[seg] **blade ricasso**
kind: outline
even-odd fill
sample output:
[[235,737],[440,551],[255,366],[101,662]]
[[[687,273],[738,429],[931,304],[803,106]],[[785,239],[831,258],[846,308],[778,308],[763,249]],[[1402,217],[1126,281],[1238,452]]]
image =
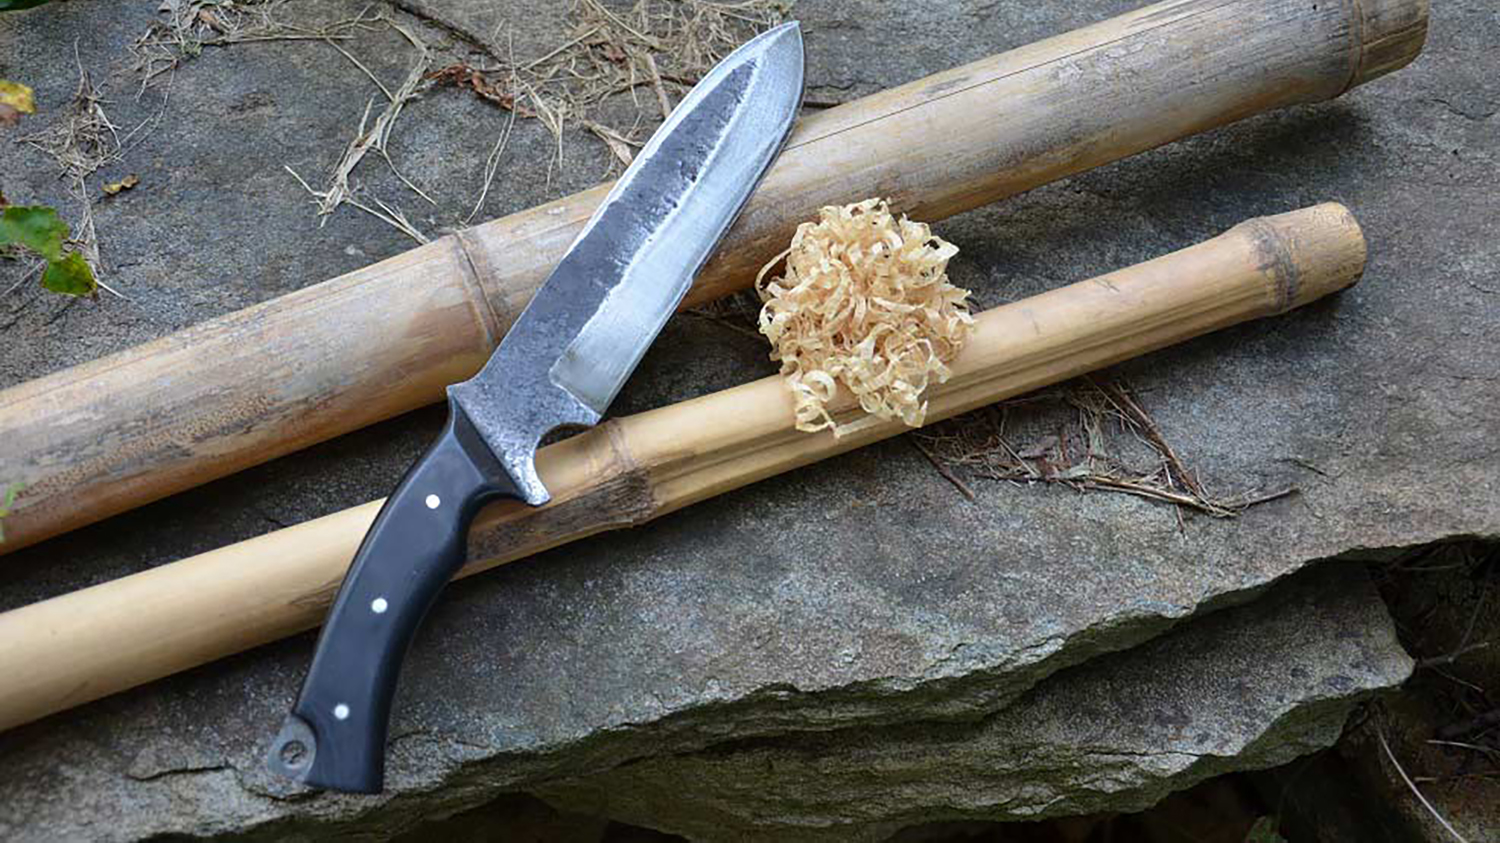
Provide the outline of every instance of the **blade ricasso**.
[[526,503],[534,507],[544,505],[551,500],[550,493],[542,482],[535,466],[535,446],[522,452],[514,452],[498,453],[497,457],[514,483]]
[[602,416],[566,390],[553,384],[543,375],[540,379],[530,378],[502,396],[495,394],[484,381],[472,380],[452,385],[448,389],[451,405],[462,413],[494,458],[497,468],[508,476],[522,499],[531,506],[547,504],[551,497],[536,468],[535,459],[538,446],[543,437],[555,430],[566,427],[592,427]]

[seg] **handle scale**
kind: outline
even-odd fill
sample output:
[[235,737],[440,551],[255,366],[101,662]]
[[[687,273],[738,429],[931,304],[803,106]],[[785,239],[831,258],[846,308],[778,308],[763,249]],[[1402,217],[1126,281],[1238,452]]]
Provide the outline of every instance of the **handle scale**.
[[417,629],[440,592],[465,561],[468,528],[483,503],[498,496],[520,497],[517,489],[457,403],[450,399],[450,418],[440,437],[409,470],[384,504],[356,554],[319,637],[314,658],[297,701],[270,750],[268,763],[273,771],[316,787],[371,794],[381,790],[389,711],[402,661]]

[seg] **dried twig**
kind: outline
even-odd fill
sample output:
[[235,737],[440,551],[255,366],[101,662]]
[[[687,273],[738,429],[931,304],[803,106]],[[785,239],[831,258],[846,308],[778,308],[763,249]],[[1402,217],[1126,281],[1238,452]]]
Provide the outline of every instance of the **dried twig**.
[[1111,489],[1125,493],[1175,504],[1179,506],[1197,510],[1216,517],[1231,517],[1236,514],[1234,510],[1204,500],[1196,496],[1174,492],[1156,485],[1102,475],[1085,477],[1081,482],[1087,488]]
[[540,57],[523,66],[522,70],[530,70],[546,63],[557,57],[566,51],[572,49],[595,35],[599,30],[599,26],[592,26]]
[[[517,110],[512,99],[512,106],[505,126],[486,160],[482,189],[472,210],[463,222],[467,226],[482,208],[498,168],[500,160],[508,143],[517,115]],[[513,61],[513,46],[508,44],[508,56]],[[513,74],[510,88],[514,91],[515,83]]]
[[661,73],[652,54],[648,52],[641,54],[647,70],[650,76],[652,87],[657,99],[664,120],[670,116],[673,107],[663,85]]
[[1491,642],[1485,641],[1466,646],[1462,646],[1447,654],[1418,660],[1415,665],[1415,669],[1425,669],[1449,665],[1456,661],[1463,656],[1470,653],[1487,649],[1491,646]]
[[1207,496],[1197,481],[1187,470],[1154,421],[1129,394],[1117,384],[1096,385],[1101,392],[1136,423],[1167,461],[1179,480],[1200,500],[1206,500]]
[[413,225],[409,221],[401,211],[388,205],[377,197],[371,196],[370,199],[379,209],[372,208],[352,196],[346,200],[350,205],[371,215],[391,225],[411,237],[420,244],[429,243],[430,239]]
[[972,489],[945,464],[941,461],[917,439],[913,437],[907,437],[913,445],[934,467],[942,476],[958,489],[961,494],[971,502],[976,501],[976,497]]
[[[633,27],[596,0],[579,0],[579,5],[596,15],[613,24],[642,42],[651,49],[660,51],[664,49],[663,43],[656,38]],[[644,4],[637,4],[636,11],[639,16],[643,17]]]
[[[1493,758],[1500,758],[1500,748],[1452,740],[1436,739],[1428,739],[1427,744],[1432,745],[1450,747],[1474,751]],[[1493,775],[1500,775],[1500,771],[1489,773]]]
[[482,188],[472,210],[463,220],[464,225],[469,225],[475,216],[479,213],[485,202],[494,178],[498,170],[500,160],[508,143],[515,120],[515,112],[511,112],[510,116],[502,132],[498,135],[495,143],[486,159]]
[[1423,806],[1450,835],[1460,843],[1468,843],[1465,837],[1458,832],[1451,824],[1431,803],[1419,789],[1395,757],[1391,749],[1383,731],[1377,727],[1376,734],[1385,755],[1407,786]]
[[1298,457],[1286,457],[1281,460],[1312,472],[1322,477],[1329,478],[1334,477],[1329,472],[1319,467],[1308,461]]
[[39,274],[46,267],[47,263],[45,260],[34,261],[32,266],[26,270],[8,287],[4,291],[0,296],[8,295],[16,289],[22,284]]

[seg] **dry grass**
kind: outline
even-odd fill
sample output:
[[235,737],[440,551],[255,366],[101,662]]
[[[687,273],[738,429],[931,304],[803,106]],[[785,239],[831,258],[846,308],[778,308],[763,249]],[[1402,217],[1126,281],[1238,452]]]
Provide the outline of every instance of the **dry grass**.
[[[969,497],[973,494],[952,469],[983,478],[1021,484],[1058,483],[1080,491],[1109,491],[1143,497],[1219,518],[1232,518],[1251,506],[1295,493],[1295,488],[1241,498],[1221,498],[1208,492],[1198,475],[1185,465],[1136,396],[1122,383],[1103,383],[1086,378],[1076,384],[997,404],[912,434],[920,448]],[[1049,432],[1039,432],[1034,424],[1014,425],[1012,414],[1028,413],[1039,419],[1041,410],[1052,410],[1048,417],[1057,421]]]
[[[626,167],[643,138],[639,134],[646,113],[663,119],[687,89],[726,54],[758,32],[783,20],[790,4],[773,0],[740,0],[734,3],[698,0],[640,0],[626,12],[615,12],[597,0],[576,0],[570,10],[571,32],[556,46],[531,61],[516,63],[508,51],[500,56],[492,38],[479,36],[436,14],[421,14],[434,7],[406,2],[401,6],[459,35],[498,61],[494,66],[477,68],[463,62],[447,66],[429,75],[433,85],[457,85],[519,116],[538,119],[555,138],[555,167],[562,167],[565,130],[576,125],[604,144],[618,165]],[[638,117],[631,127],[611,126],[599,112],[601,105],[622,94],[631,96]]]
[[[291,20],[286,0],[242,0],[233,4],[207,0],[165,0],[160,19],[131,46],[143,92],[208,47],[263,41],[308,40],[325,42],[370,79],[384,102],[377,115],[372,98],[335,168],[318,188],[289,167],[288,171],[314,199],[322,223],[342,205],[351,205],[386,222],[422,244],[430,239],[395,205],[360,189],[354,174],[371,152],[378,154],[400,181],[429,204],[438,204],[400,171],[388,152],[388,143],[404,107],[427,90],[445,86],[462,88],[510,113],[487,158],[481,187],[464,225],[478,215],[491,188],[517,117],[538,120],[556,140],[546,177],[563,166],[567,129],[576,126],[606,146],[613,167],[627,167],[642,139],[639,134],[647,110],[664,117],[678,97],[723,56],[759,30],[782,20],[788,5],[774,0],[655,0],[640,0],[629,11],[615,12],[596,0],[576,0],[570,11],[572,30],[554,47],[524,64],[516,61],[509,43],[503,50],[496,35],[476,32],[435,4],[417,0],[391,0],[393,5],[456,36],[496,62],[492,66],[474,67],[463,61],[433,70],[430,46],[396,20],[368,7],[354,18],[316,25]],[[402,85],[391,91],[361,62],[348,42],[358,34],[388,28],[398,31],[413,48],[413,61]],[[627,93],[635,100],[637,116],[630,127],[612,126],[596,112],[606,101]],[[639,94],[642,87],[651,90],[649,101]]]
[[[161,18],[131,45],[142,91],[174,72],[183,62],[200,54],[205,47],[272,41],[308,40],[325,43],[371,80],[380,95],[368,101],[359,124],[322,189],[317,189],[289,166],[285,168],[315,200],[320,224],[340,207],[349,204],[397,228],[421,244],[431,239],[414,225],[400,209],[378,197],[363,193],[351,177],[369,153],[377,153],[400,181],[429,204],[437,203],[401,173],[388,152],[389,139],[404,107],[417,97],[432,63],[430,49],[405,26],[367,8],[354,17],[317,25],[293,21],[285,14],[286,0],[245,0],[226,4],[213,0],[167,0],[161,6]],[[404,82],[394,91],[381,82],[359,58],[342,44],[360,33],[395,30],[412,46],[415,55]],[[372,122],[371,114],[379,97],[385,103]]]
[[102,264],[92,208],[93,197],[88,188],[88,180],[102,167],[122,160],[124,153],[139,139],[144,137],[161,115],[160,111],[123,134],[105,111],[107,103],[102,84],[96,83],[84,65],[75,42],[75,61],[79,78],[74,96],[62,118],[49,128],[20,138],[17,142],[30,146],[51,158],[61,178],[69,183],[69,191],[80,207],[79,216],[70,243],[84,255],[101,287],[116,296],[125,297],[103,280]]
[[351,176],[369,152],[377,152],[397,178],[420,197],[436,207],[436,202],[402,174],[388,152],[389,139],[403,108],[415,98],[431,64],[431,53],[428,46],[403,25],[384,16],[362,17],[357,20],[361,25],[384,25],[396,31],[411,45],[415,54],[407,74],[400,87],[393,92],[350,52],[331,40],[327,42],[366,75],[379,90],[387,103],[371,123],[370,115],[375,103],[374,97],[367,102],[359,126],[329,178],[327,188],[315,191],[291,166],[284,167],[317,201],[317,213],[322,223],[343,204],[349,204],[386,222],[421,243],[429,242],[429,238],[412,224],[400,210],[373,196],[363,196],[351,182]]
[[309,26],[291,21],[282,13],[288,0],[240,0],[230,3],[217,0],[163,0],[160,9],[161,18],[136,40],[131,47],[135,68],[140,75],[142,92],[173,73],[183,62],[199,55],[205,47],[269,41],[308,40],[332,42],[350,38],[372,23],[366,14],[320,26]]

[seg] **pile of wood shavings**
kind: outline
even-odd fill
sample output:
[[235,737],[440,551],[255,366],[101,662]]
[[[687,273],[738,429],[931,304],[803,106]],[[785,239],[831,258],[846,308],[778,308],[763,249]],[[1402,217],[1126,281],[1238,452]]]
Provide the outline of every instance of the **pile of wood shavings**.
[[[944,383],[951,374],[948,365],[968,338],[973,319],[964,303],[970,292],[949,284],[945,268],[959,248],[933,235],[927,225],[893,217],[884,199],[870,199],[849,206],[821,208],[818,222],[800,224],[789,249],[761,270],[755,285],[763,303],[759,318],[760,331],[772,342],[771,359],[781,361],[781,372],[795,396],[796,428],[809,433],[831,428],[836,437],[862,426],[863,419],[839,426],[826,408],[842,383],[869,415],[917,427],[923,423],[928,405],[921,397],[931,378]],[[785,276],[765,281],[766,275],[784,256],[786,263]]]

